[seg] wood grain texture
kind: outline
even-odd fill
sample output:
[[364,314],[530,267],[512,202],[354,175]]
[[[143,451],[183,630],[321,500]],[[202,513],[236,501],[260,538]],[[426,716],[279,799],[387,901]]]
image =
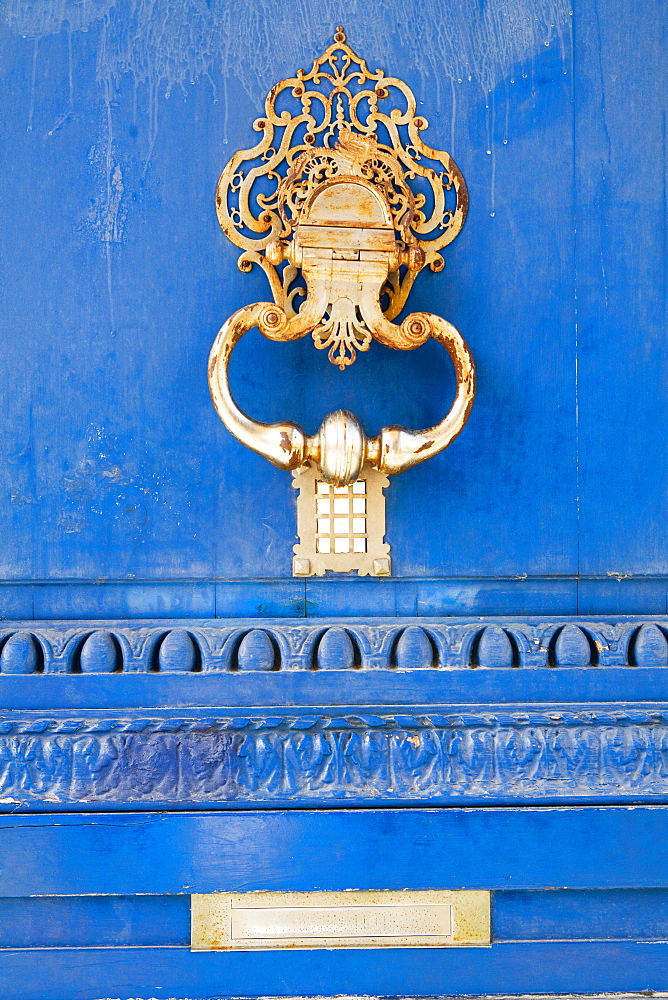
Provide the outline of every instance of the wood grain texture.
[[119,895],[261,890],[300,891],[388,888],[487,888],[491,889],[600,888],[668,888],[667,814],[664,806],[590,806],[468,809],[359,809],[145,814],[133,812],[93,816],[54,814],[3,817],[0,821],[3,896],[105,894]]
[[667,560],[665,526],[668,459],[665,445],[667,348],[666,333],[666,124],[668,84],[666,53],[666,9],[651,3],[613,3],[575,3],[574,71],[578,82],[575,112],[576,268],[578,358],[580,571],[584,574],[665,572]]
[[553,991],[559,996],[577,991],[622,991],[622,997],[665,984],[668,973],[668,946],[662,943],[628,942],[581,942],[549,944],[537,943],[500,943],[493,949],[477,949],[474,961],[470,949],[429,949],[427,955],[410,949],[382,952],[382,961],[372,952],[287,952],[277,960],[275,953],[190,953],[186,948],[79,950],[74,967],[72,951],[1,952],[0,984],[11,991],[13,1000],[35,1000],[47,980],[53,1000],[87,1000],[107,994],[115,1000],[194,997],[209,1000],[237,997],[241,989],[246,997],[330,996],[330,991],[350,997],[357,988],[363,996],[389,996],[396,990],[400,996],[443,996],[442,990],[468,995],[498,995],[499,990],[525,995],[538,988],[543,994]]
[[444,990],[467,995],[495,995],[500,991],[523,995],[537,989],[543,994],[554,991],[558,997],[583,990],[589,993],[619,990],[625,1000],[631,994],[665,985],[668,968],[668,946],[661,943],[580,941],[571,943],[499,944],[493,949],[430,949],[416,961],[414,951],[390,950],[374,963],[365,951],[339,951],[287,952],[277,959],[275,952],[191,953],[182,948],[94,949],[77,951],[75,966],[72,951],[15,952],[3,951],[0,983],[11,992],[12,1000],[37,1000],[47,982],[52,1000],[84,1000],[107,995],[115,1000],[198,997],[207,1000],[236,997],[300,996],[354,995],[355,988],[364,996],[441,996]]

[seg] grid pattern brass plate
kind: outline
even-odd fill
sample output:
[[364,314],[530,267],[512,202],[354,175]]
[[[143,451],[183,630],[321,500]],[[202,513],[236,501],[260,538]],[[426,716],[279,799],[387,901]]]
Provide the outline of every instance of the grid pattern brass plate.
[[390,545],[384,541],[385,527],[385,499],[383,491],[389,484],[388,477],[369,466],[364,467],[358,479],[350,484],[342,486],[331,485],[322,479],[314,465],[310,464],[293,472],[293,484],[299,491],[297,506],[299,543],[294,546],[293,575],[300,576],[323,575],[326,571],[347,572],[356,569],[359,575],[387,576],[391,574]]

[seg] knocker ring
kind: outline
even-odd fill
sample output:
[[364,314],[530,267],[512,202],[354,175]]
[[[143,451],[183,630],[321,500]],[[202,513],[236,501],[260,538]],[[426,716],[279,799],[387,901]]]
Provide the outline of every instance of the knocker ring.
[[299,425],[288,421],[266,425],[248,417],[235,403],[229,387],[228,366],[234,346],[248,330],[256,326],[269,339],[291,340],[304,336],[314,330],[313,311],[305,307],[290,321],[280,307],[266,302],[244,307],[230,317],[222,327],[213,345],[209,365],[210,388],[216,410],[228,430],[243,444],[262,455],[279,468],[293,470],[311,461],[317,465],[324,481],[340,486],[356,481],[365,463],[388,475],[399,473],[443,451],[460,432],[467,421],[473,401],[475,384],[474,365],[468,346],[454,326],[436,316],[428,314],[411,314],[399,329],[386,320],[384,333],[396,340],[405,327],[420,330],[420,339],[409,347],[398,343],[388,344],[408,350],[432,336],[443,345],[451,357],[457,376],[457,390],[454,402],[447,416],[433,427],[418,432],[397,426],[385,426],[376,438],[368,438],[356,416],[347,410],[337,410],[326,417],[315,435],[308,437]]

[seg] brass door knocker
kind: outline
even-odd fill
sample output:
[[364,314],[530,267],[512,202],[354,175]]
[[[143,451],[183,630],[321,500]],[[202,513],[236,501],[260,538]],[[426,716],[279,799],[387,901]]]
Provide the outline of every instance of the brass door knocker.
[[[410,313],[399,326],[392,321],[404,307],[417,273],[426,265],[438,272],[444,264],[440,251],[459,234],[467,211],[467,193],[464,179],[450,155],[427,146],[420,137],[428,122],[416,112],[415,96],[403,81],[369,69],[347,44],[342,27],[337,29],[334,41],[310,69],[275,85],[266,98],[265,115],[253,124],[262,137],[255,147],[235,153],[221,175],[217,191],[217,214],[224,233],[243,251],[238,264],[243,272],[258,264],[268,277],[274,300],[242,307],[224,323],[212,347],[209,363],[209,382],[214,405],[225,426],[240,441],[282,469],[313,468],[321,481],[339,489],[357,481],[365,467],[387,475],[397,474],[441,452],[457,437],[468,419],[475,393],[474,363],[465,340],[452,324],[432,313]],[[316,348],[328,350],[329,359],[343,370],[354,362],[358,351],[367,351],[372,338],[393,349],[412,350],[431,337],[443,344],[454,365],[457,382],[456,396],[446,417],[425,431],[387,425],[376,438],[368,438],[357,416],[343,409],[328,415],[315,435],[309,436],[296,422],[261,423],[244,414],[233,400],[228,379],[229,360],[236,343],[254,326],[270,340],[287,341],[311,334]],[[386,107],[395,94],[398,106]]]

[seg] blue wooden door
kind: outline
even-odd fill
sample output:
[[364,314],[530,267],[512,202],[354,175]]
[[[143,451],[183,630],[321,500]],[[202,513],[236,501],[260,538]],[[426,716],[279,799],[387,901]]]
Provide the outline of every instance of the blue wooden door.
[[[102,997],[418,996],[640,993],[668,989],[668,876],[665,810],[668,803],[668,606],[666,320],[666,13],[663,3],[544,0],[361,3],[162,0],[6,0],[1,4],[3,421],[0,430],[0,843],[0,994],[20,1000],[95,1000]],[[434,145],[453,154],[469,185],[470,215],[441,272],[420,274],[409,308],[446,316],[468,339],[479,375],[476,401],[466,429],[447,452],[393,480],[387,492],[387,535],[394,563],[391,578],[292,577],[296,502],[290,476],[239,445],[218,420],[207,390],[206,359],[218,328],[237,308],[269,297],[262,272],[241,273],[216,221],[213,191],[231,153],[253,145],[266,91],[321,54],[341,21],[357,54],[410,84]],[[489,949],[190,953],[190,893],[354,889],[491,889],[493,942]],[[372,434],[388,423],[427,428],[441,417],[455,385],[449,361],[433,342],[408,353],[374,345],[343,373],[309,342],[273,343],[251,330],[235,353],[231,374],[238,403],[263,421],[297,420],[311,433],[332,409],[352,409]]]

